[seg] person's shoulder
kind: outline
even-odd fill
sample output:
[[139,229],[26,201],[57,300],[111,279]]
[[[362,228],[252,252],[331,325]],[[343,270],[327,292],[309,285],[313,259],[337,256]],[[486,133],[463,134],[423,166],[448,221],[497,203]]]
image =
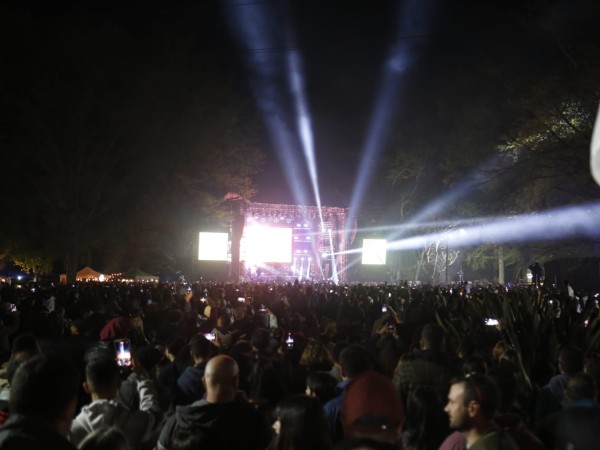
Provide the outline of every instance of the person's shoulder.
[[0,429],[0,450],[32,450],[36,449],[59,450],[74,450],[75,448],[66,438],[52,431],[48,428],[40,425],[35,422],[21,416],[11,416]]
[[334,411],[341,408],[341,406],[343,399],[343,393],[339,393],[339,394],[327,401],[323,406],[324,410],[326,414]]
[[78,415],[78,416],[87,416],[91,417],[96,416],[105,416],[116,410],[124,409],[125,407],[121,405],[115,400],[109,400],[103,399],[101,400],[96,400],[82,407]]
[[247,401],[234,401],[232,402],[213,404],[215,408],[221,409],[223,413],[234,416],[258,417],[262,417],[262,414],[252,404]]
[[493,427],[483,436],[474,443],[470,448],[470,450],[490,450],[494,449],[511,450],[519,450],[519,448],[512,437],[505,431],[497,427]]
[[444,440],[438,450],[460,450],[466,447],[466,439],[462,433],[458,431],[455,431],[448,436]]

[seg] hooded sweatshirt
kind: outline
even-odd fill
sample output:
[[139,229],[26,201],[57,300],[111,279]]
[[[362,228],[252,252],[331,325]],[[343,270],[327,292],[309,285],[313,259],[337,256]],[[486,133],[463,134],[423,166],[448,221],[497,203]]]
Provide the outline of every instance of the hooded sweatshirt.
[[190,404],[203,398],[205,391],[202,380],[205,372],[206,363],[203,363],[196,366],[187,367],[177,381],[178,387],[186,400],[178,403],[180,404]]
[[103,399],[94,401],[88,405],[84,406],[72,423],[69,437],[72,443],[78,445],[90,433],[102,427],[115,426],[123,432],[128,442],[128,447],[132,450],[140,448],[142,443],[149,441],[157,430],[160,424],[162,414],[160,410],[152,380],[140,380],[137,384],[138,391],[140,398],[140,410],[130,411],[113,399],[109,400]]
[[173,437],[177,430],[191,430],[195,433],[202,433],[210,437],[211,441],[218,442],[218,447],[230,450],[264,450],[272,440],[272,430],[263,415],[247,402],[237,401],[222,403],[210,403],[205,400],[199,400],[188,406],[178,406],[176,412],[166,423],[162,430],[157,446],[158,450],[165,450],[171,447]]

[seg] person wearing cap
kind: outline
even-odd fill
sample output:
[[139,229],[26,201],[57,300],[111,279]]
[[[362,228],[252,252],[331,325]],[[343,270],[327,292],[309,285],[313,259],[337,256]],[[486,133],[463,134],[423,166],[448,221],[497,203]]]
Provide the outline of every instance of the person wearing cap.
[[340,450],[361,449],[386,450],[399,448],[403,423],[405,418],[405,411],[401,397],[392,381],[387,377],[374,371],[370,370],[352,379],[346,388],[341,409],[341,422],[343,427],[344,439],[336,448]]
[[[499,404],[499,390],[493,379],[485,375],[474,373],[469,375],[456,378],[451,381],[447,404],[443,410],[448,414],[450,428],[460,431],[466,440],[466,447],[470,450],[518,450],[518,446],[506,432],[494,424],[493,419]],[[443,442],[441,448],[446,448],[447,442]]]

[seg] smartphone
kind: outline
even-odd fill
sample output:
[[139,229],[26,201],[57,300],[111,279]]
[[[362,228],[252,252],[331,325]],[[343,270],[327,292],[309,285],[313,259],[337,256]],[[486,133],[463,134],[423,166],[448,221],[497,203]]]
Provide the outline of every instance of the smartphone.
[[245,298],[243,297],[238,297],[237,301],[238,299],[238,303],[239,302],[243,303],[245,300]]
[[381,311],[382,313],[386,313],[388,309],[387,306],[388,305],[383,305]]
[[286,343],[287,349],[293,349],[294,347],[294,339],[291,334],[292,333],[289,333],[286,339]]
[[114,341],[116,357],[116,361],[120,367],[131,367],[132,363],[131,347],[129,339],[119,339]]
[[212,342],[216,340],[216,337],[215,333],[204,333],[203,335],[207,340]]
[[499,324],[499,321],[496,319],[491,318],[487,318],[485,321],[485,324],[489,326],[495,326]]
[[10,312],[17,312],[17,308],[16,304],[10,304],[9,308]]
[[391,298],[392,296],[392,294],[390,293],[388,293],[388,298]]

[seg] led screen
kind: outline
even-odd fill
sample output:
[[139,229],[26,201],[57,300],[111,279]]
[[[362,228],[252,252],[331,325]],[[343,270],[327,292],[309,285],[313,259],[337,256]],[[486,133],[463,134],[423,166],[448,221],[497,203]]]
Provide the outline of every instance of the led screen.
[[386,259],[387,241],[383,239],[363,239],[362,258],[362,264],[367,265],[382,265],[386,264]]
[[248,262],[255,263],[291,263],[292,259],[292,228],[274,227],[270,227],[254,225],[249,225],[244,230],[244,234],[241,243],[241,259]]
[[211,261],[227,261],[228,245],[228,233],[203,232],[199,232],[198,260]]

